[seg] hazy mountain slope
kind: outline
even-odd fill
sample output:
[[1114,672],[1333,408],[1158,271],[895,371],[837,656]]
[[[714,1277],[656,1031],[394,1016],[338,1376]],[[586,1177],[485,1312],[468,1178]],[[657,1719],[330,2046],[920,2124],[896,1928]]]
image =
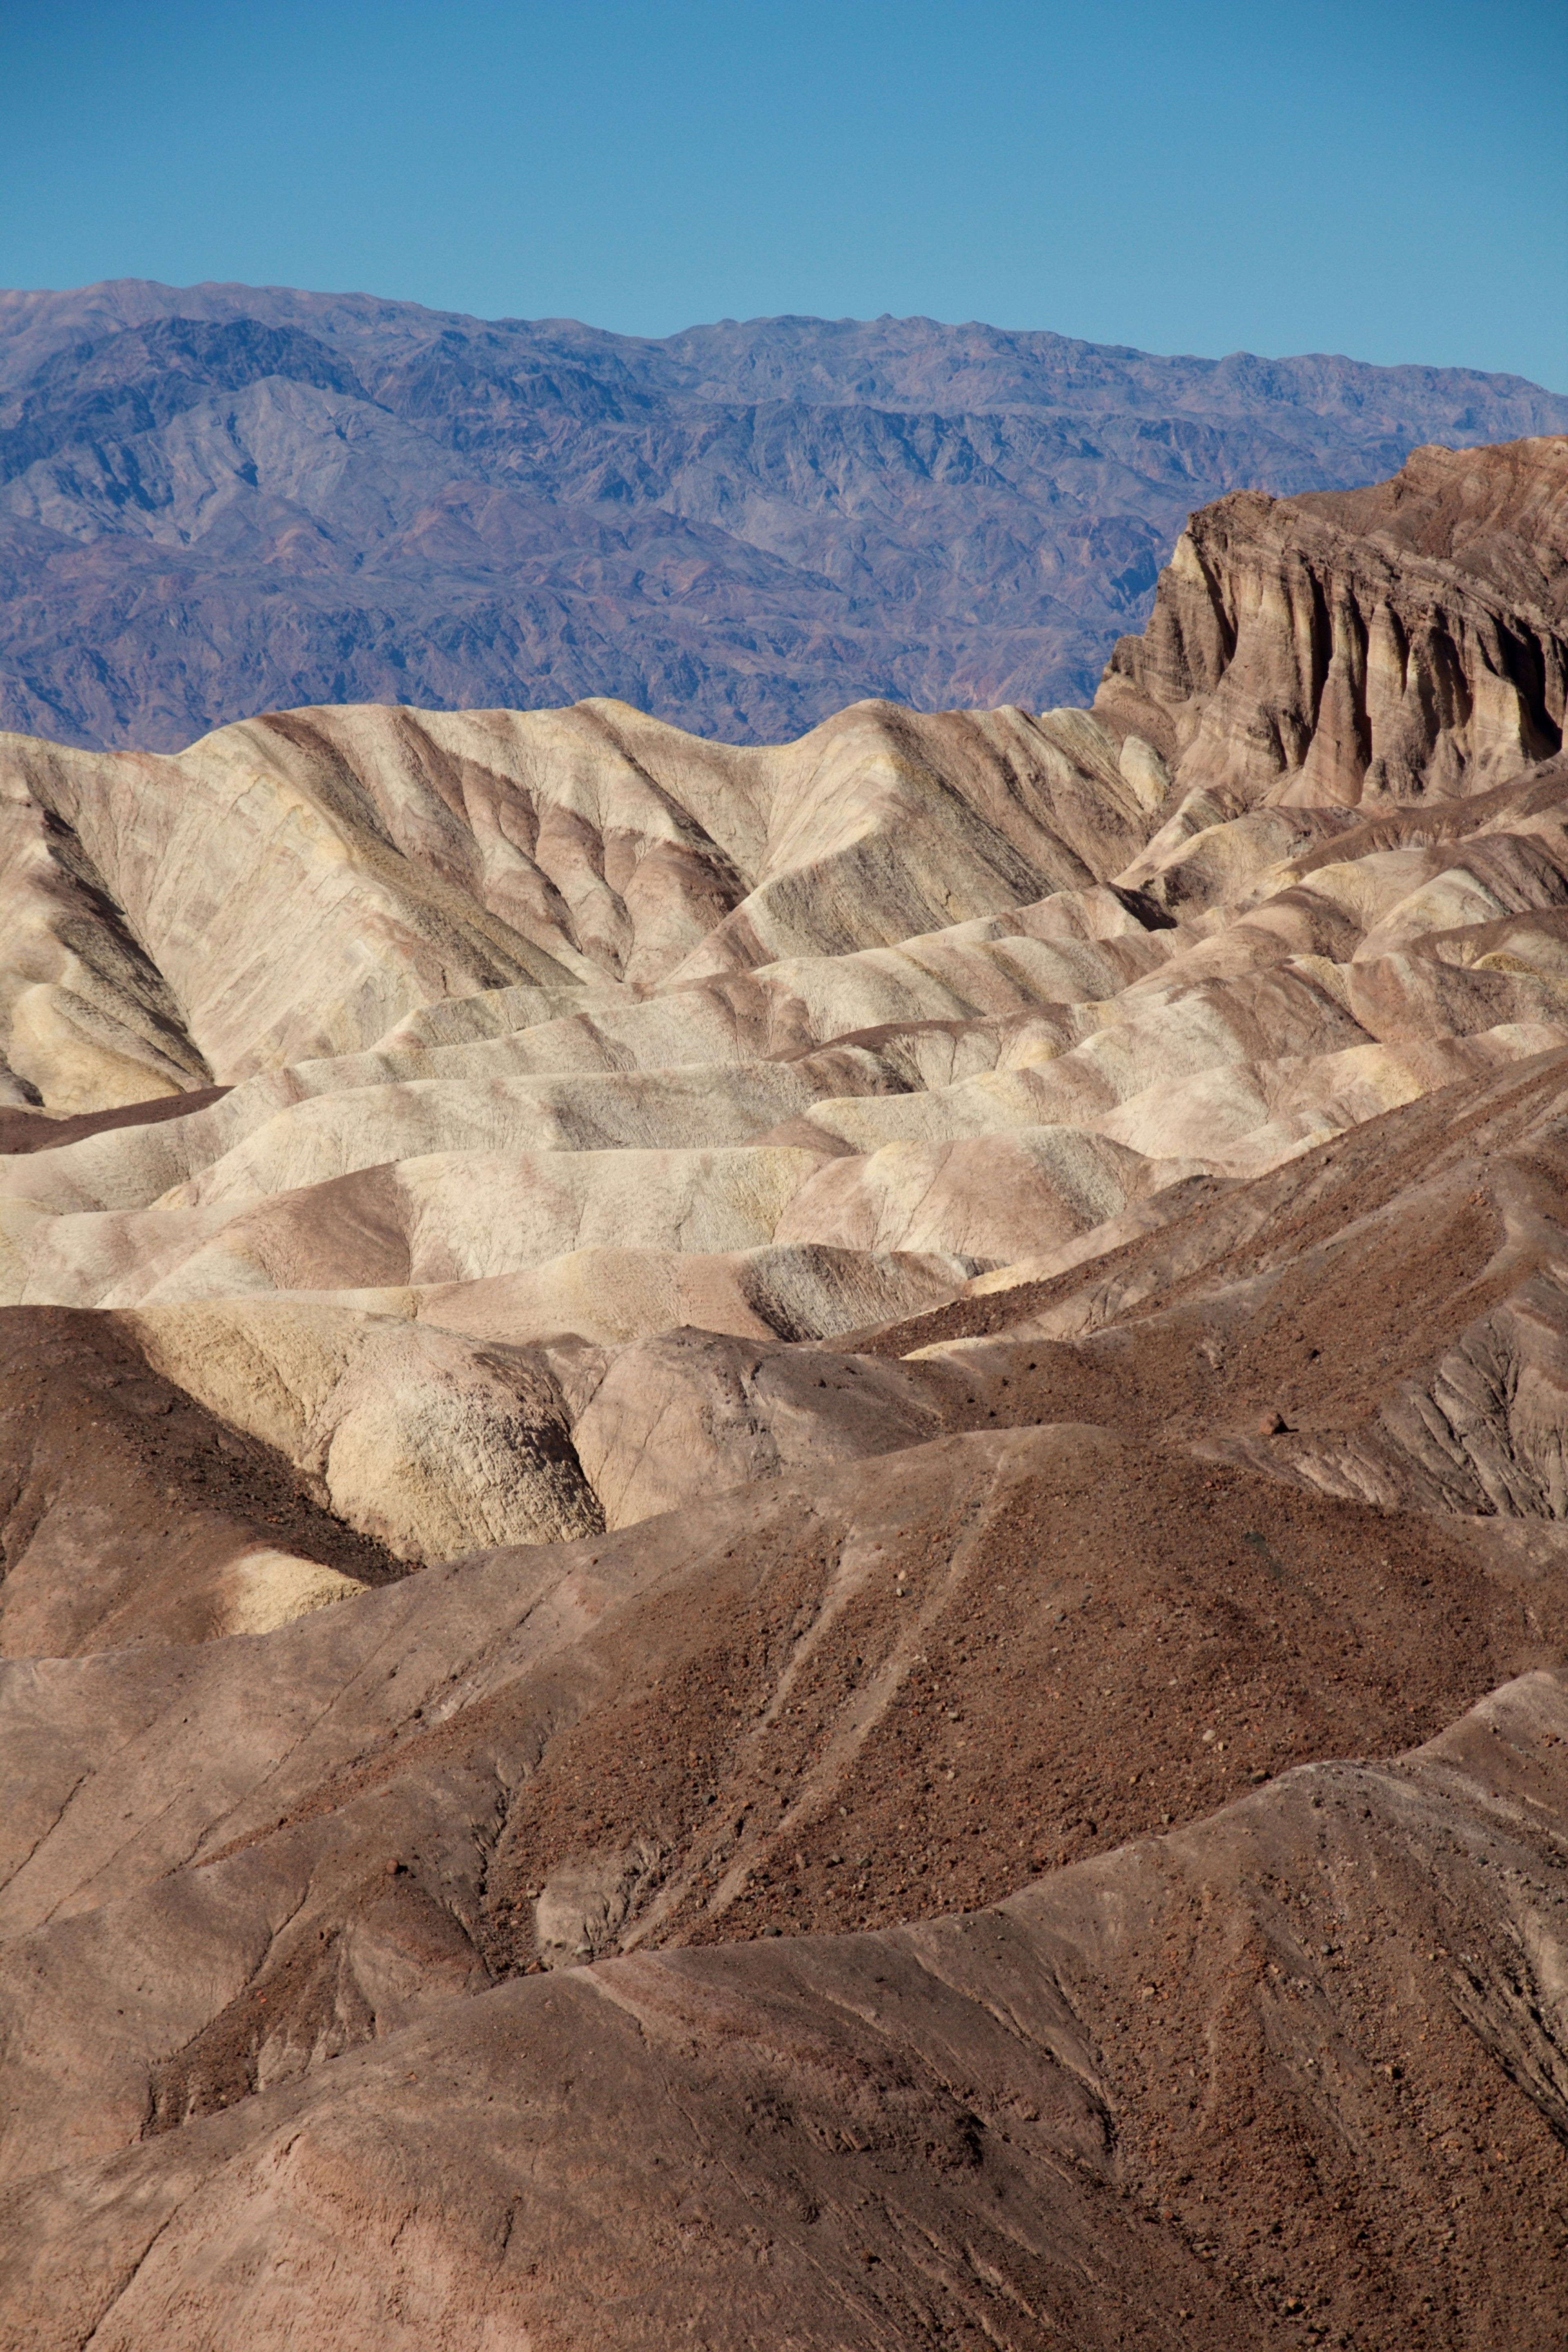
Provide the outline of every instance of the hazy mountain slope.
[[1049,335],[915,320],[727,322],[655,342],[559,322],[479,321],[370,299],[228,287],[174,289],[131,281],[62,295],[0,295],[0,574],[8,616],[0,662],[0,722],[84,745],[169,749],[255,710],[322,700],[530,708],[611,695],[701,732],[752,742],[800,732],[860,696],[883,694],[920,708],[1086,698],[1115,635],[1143,618],[1158,566],[1192,509],[1230,488],[1335,489],[1388,473],[1419,443],[1468,444],[1568,427],[1568,402],[1518,381],[1458,371],[1368,368],[1339,358],[1170,360]]

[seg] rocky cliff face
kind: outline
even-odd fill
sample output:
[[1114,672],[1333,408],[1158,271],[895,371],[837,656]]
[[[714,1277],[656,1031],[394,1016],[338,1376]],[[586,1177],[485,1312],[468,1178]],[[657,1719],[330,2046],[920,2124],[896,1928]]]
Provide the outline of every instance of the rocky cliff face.
[[1233,788],[1247,801],[1371,804],[1485,791],[1561,748],[1568,683],[1568,439],[1543,439],[1476,452],[1420,448],[1394,479],[1373,489],[1280,499],[1239,493],[1194,516],[1160,582],[1147,634],[1117,644],[1097,697],[1097,710],[1148,735],[1173,763],[1178,782]]
[[[1114,667],[1100,713],[856,709],[775,750],[709,745],[611,702],[531,714],[319,707],[235,726],[170,759],[1,741],[0,1001],[9,1023],[0,1160],[0,2334],[3,2350],[427,2352],[967,2347],[1561,2352],[1568,2186],[1568,761],[1521,648],[1560,641],[1562,447],[1537,439],[1331,501],[1232,502],[1200,517],[1146,646]],[[1366,751],[1347,768],[1330,692],[1338,657]],[[1397,626],[1407,684],[1373,693]]]

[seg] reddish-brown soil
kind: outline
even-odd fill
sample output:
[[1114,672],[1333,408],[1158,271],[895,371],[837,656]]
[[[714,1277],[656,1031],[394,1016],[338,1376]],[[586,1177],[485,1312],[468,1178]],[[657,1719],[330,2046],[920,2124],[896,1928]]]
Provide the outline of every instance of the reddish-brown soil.
[[[512,1809],[489,1881],[500,1916],[574,1853],[648,1839],[686,1858],[682,1896],[660,1938],[847,1930],[994,1900],[1033,1873],[1206,1812],[1253,1784],[1310,1757],[1396,1750],[1433,1735],[1502,1679],[1563,1654],[1568,1603],[1495,1585],[1467,1548],[1419,1519],[1370,1511],[1084,1432],[1004,1454],[995,1487],[977,1499],[958,1457],[900,1462],[889,1572],[831,1610],[839,1531],[818,1512],[790,1510],[616,1622],[613,1646],[597,1662],[607,1697],[552,1741]],[[809,1771],[891,1663],[897,1685],[831,1800],[781,1838],[776,1823]],[[828,1624],[774,1704],[796,1623]],[[527,1938],[492,1956],[514,1965],[530,1955]],[[889,1463],[868,1492],[896,1493]],[[520,1690],[513,1706],[531,1717],[537,1696]],[[740,1868],[745,1884],[727,1900],[718,1893]]]

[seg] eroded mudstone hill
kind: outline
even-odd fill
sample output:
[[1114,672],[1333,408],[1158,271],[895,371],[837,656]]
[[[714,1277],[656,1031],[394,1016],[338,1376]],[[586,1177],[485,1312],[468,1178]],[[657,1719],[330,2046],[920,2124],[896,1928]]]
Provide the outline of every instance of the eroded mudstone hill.
[[1419,455],[1394,484],[1331,500],[1233,500],[1195,518],[1142,646],[1120,648],[1093,712],[854,710],[774,751],[710,746],[610,703],[541,714],[322,709],[247,721],[168,760],[5,740],[0,1151],[0,2346],[400,2347],[1116,2346],[1556,2350],[1568,2284],[1568,771],[1562,749],[1565,444]]

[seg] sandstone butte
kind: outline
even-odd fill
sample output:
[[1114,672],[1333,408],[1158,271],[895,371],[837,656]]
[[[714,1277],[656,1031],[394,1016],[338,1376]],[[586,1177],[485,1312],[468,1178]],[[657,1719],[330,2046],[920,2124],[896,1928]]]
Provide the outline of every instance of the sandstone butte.
[[275,712],[161,757],[0,743],[0,2345],[38,2352],[810,2347],[1561,2348],[1568,2300],[1568,439],[1420,451],[1384,486],[1199,511],[1088,711],[850,709],[778,748],[715,746],[603,700],[529,714],[358,707]]

